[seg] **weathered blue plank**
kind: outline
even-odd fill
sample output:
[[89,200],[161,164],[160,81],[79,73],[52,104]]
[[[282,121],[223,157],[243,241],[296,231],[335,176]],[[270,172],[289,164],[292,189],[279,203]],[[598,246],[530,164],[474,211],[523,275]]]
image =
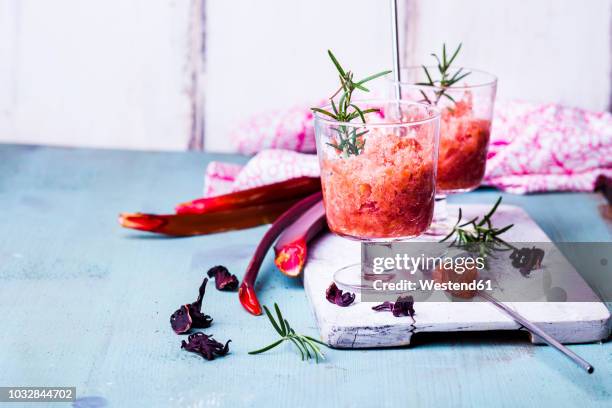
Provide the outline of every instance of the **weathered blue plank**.
[[[256,357],[246,353],[276,338],[265,318],[254,318],[242,310],[235,293],[221,293],[209,287],[203,309],[216,319],[208,332],[220,340],[231,338],[231,355],[209,362],[180,349],[180,339],[169,327],[169,315],[181,304],[193,300],[206,269],[221,262],[240,277],[264,228],[184,239],[168,239],[122,230],[115,220],[119,211],[171,211],[174,204],[199,195],[205,164],[212,159],[243,161],[240,157],[183,153],[154,153],[46,148],[0,145],[0,296],[0,385],[76,385],[79,396],[101,396],[112,406],[424,406],[611,406],[612,344],[570,346],[597,367],[594,376],[585,375],[550,348],[530,345],[526,339],[512,334],[449,334],[428,337],[409,349],[367,350],[327,350],[328,361],[320,365],[302,363],[288,345]],[[505,202],[523,206],[554,240],[610,241],[610,224],[598,213],[603,200],[596,194],[548,194],[528,196],[506,195]],[[277,300],[294,326],[307,333],[317,334],[300,281],[289,279],[276,272],[269,256],[260,275],[261,301],[267,305]],[[484,190],[451,198],[456,202],[492,202],[498,191]]]

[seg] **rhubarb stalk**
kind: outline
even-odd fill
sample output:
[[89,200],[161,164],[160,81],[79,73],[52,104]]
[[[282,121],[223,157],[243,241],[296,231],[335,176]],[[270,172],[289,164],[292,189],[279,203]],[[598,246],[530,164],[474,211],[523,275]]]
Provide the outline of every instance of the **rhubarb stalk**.
[[203,214],[178,214],[164,215],[133,213],[122,213],[119,217],[119,222],[123,227],[127,228],[173,236],[188,236],[201,235],[248,228],[273,222],[298,200],[293,199],[272,203],[257,205],[231,210],[219,211]]
[[275,245],[275,263],[281,272],[286,275],[291,277],[295,277],[299,276],[303,269],[307,256],[307,243],[322,230],[326,226],[325,209],[321,200],[308,210],[301,215],[293,224],[283,231]]
[[244,308],[250,313],[254,315],[261,315],[262,311],[254,289],[256,279],[265,255],[281,232],[290,225],[308,209],[321,200],[322,196],[322,192],[317,192],[299,201],[281,215],[272,225],[264,235],[257,247],[253,256],[248,266],[241,285],[239,289],[239,299]]
[[321,190],[320,179],[313,177],[299,177],[280,182],[213,197],[203,198],[180,204],[175,209],[177,214],[201,214],[205,213],[246,207],[256,205],[301,198],[313,193]]

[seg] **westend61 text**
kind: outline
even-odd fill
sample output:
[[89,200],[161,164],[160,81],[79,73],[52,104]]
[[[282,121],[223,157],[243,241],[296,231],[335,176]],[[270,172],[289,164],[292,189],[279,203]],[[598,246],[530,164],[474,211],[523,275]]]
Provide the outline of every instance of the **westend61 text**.
[[433,280],[420,280],[416,281],[404,280],[400,280],[396,282],[385,282],[382,280],[375,280],[373,283],[374,290],[381,291],[413,291],[417,290],[430,291],[480,291],[484,290],[489,291],[493,291],[491,280],[475,280],[468,282],[437,282]]

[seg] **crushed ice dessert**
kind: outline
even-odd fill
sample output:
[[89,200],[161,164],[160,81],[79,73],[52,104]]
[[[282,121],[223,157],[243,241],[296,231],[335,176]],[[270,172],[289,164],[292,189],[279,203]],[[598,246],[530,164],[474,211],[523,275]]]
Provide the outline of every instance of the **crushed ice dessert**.
[[339,235],[360,239],[407,238],[420,235],[428,228],[432,219],[435,193],[436,155],[431,149],[436,149],[435,136],[437,125],[431,121],[414,127],[371,127],[357,142],[362,148],[359,154],[345,154],[330,146],[333,142],[319,147],[323,150],[320,155],[322,188],[328,224],[331,230]]
[[466,92],[465,97],[449,107],[443,109],[441,115],[437,184],[438,192],[442,193],[458,191],[467,191],[478,187],[484,176],[491,124],[491,120],[476,118],[473,112],[473,106],[471,94]]

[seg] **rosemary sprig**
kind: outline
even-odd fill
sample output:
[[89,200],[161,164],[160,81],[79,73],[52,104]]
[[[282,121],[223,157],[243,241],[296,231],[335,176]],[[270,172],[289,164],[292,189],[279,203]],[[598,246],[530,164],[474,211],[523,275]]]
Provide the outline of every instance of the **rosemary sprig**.
[[313,356],[318,364],[320,358],[325,360],[325,357],[318,345],[326,346],[326,344],[312,337],[296,333],[287,320],[282,315],[279,306],[275,303],[274,305],[278,321],[276,321],[267,307],[263,305],[263,308],[272,325],[281,338],[267,346],[257,350],[248,352],[253,355],[263,353],[279,345],[285,341],[289,341],[294,344],[301,354],[302,361],[311,359]]
[[450,233],[439,242],[445,242],[454,236],[451,246],[459,247],[478,254],[484,258],[492,255],[492,250],[508,250],[516,248],[499,237],[502,234],[506,232],[513,227],[513,223],[501,228],[494,228],[491,221],[491,218],[497,209],[502,200],[501,195],[489,212],[480,219],[476,217],[466,222],[462,222],[462,211],[460,207],[459,211],[458,220]]
[[[375,108],[367,109],[362,109],[353,103],[351,99],[354,91],[358,89],[367,93],[370,90],[363,85],[374,79],[378,78],[391,72],[387,70],[366,77],[358,81],[354,81],[352,72],[344,69],[330,50],[328,50],[328,54],[339,75],[340,83],[339,89],[329,98],[331,102],[332,111],[316,107],[310,108],[315,112],[325,115],[339,122],[350,122],[355,119],[359,118],[362,123],[366,123],[365,117],[368,113],[377,112],[380,110]],[[367,130],[358,132],[356,128],[349,129],[345,124],[331,129],[338,133],[339,139],[338,143],[326,143],[341,152],[346,156],[353,155],[359,155],[363,150],[365,143],[363,136],[368,132]],[[337,103],[333,100],[341,93]]]
[[[461,80],[471,74],[471,72],[464,72],[462,67],[451,76],[449,72],[451,65],[457,56],[462,46],[461,42],[450,58],[447,58],[446,45],[443,43],[442,58],[438,57],[438,55],[434,53],[430,54],[436,59],[440,76],[440,80],[433,80],[427,67],[422,65],[424,71],[427,78],[427,82],[420,82],[415,84],[417,85],[430,86],[438,88],[434,93],[435,97],[434,105],[437,105],[440,100],[443,96],[455,103],[454,97],[446,93],[447,89]],[[432,104],[431,100],[422,89],[421,93],[427,103]]]

